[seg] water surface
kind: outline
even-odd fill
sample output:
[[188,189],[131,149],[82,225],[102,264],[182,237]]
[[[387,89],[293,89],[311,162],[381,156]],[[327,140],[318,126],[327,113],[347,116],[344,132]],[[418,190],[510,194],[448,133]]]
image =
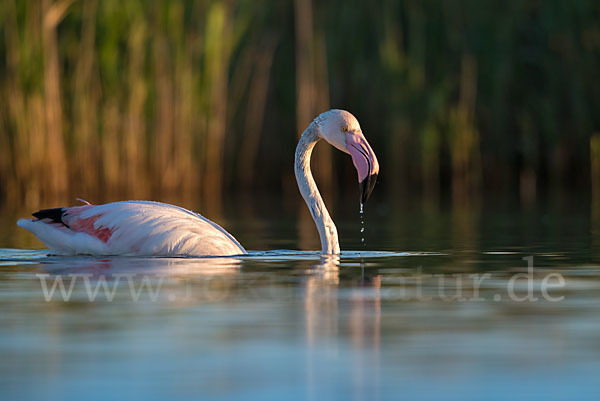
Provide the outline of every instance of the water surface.
[[[14,228],[15,213],[7,212],[1,217],[0,284],[0,393],[3,399],[104,399],[108,398],[179,399],[399,399],[485,399],[596,400],[600,395],[597,374],[600,370],[600,255],[596,224],[589,209],[543,206],[530,211],[512,207],[464,209],[437,207],[406,210],[390,206],[367,210],[364,248],[356,211],[334,213],[344,251],[340,258],[320,256],[318,252],[294,250],[319,248],[315,229],[291,212],[274,219],[252,212],[247,215],[226,212],[221,222],[249,249],[260,249],[245,257],[209,258],[64,257],[50,256],[29,235]],[[57,279],[63,280],[65,294],[61,292]],[[545,279],[547,286],[546,298],[541,290]]]

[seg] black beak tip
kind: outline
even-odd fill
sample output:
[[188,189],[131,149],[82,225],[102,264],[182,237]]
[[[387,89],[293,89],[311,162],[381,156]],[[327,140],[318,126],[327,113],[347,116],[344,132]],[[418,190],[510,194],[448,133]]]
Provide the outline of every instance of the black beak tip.
[[367,177],[359,184],[361,192],[361,204],[365,204],[373,190],[376,183],[377,178],[377,174],[372,174]]

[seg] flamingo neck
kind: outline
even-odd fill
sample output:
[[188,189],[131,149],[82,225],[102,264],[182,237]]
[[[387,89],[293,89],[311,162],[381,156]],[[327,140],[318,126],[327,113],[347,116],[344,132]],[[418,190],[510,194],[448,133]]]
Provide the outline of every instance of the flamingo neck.
[[295,156],[295,173],[299,189],[308,207],[319,233],[323,254],[340,254],[337,230],[335,225],[328,212],[312,175],[310,165],[312,150],[320,138],[317,125],[313,121],[302,135],[297,146]]

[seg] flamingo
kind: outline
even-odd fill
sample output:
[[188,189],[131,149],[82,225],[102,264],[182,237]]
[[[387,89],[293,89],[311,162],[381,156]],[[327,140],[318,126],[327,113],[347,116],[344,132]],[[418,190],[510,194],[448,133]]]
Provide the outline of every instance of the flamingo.
[[[219,225],[198,214],[178,206],[153,201],[123,201],[97,205],[82,201],[85,205],[40,210],[32,214],[34,219],[19,219],[17,225],[35,234],[54,254],[67,255],[81,254],[96,255],[175,256],[229,256],[247,254],[246,250],[235,238]],[[358,174],[361,206],[367,201],[374,187],[379,170],[377,158],[363,134],[357,119],[350,113],[344,110],[333,109],[319,115],[309,125],[303,133],[296,148],[294,169],[299,189],[309,209],[318,231],[323,254],[340,254],[340,249],[336,227],[328,212],[311,173],[310,160],[313,148],[319,140],[323,139],[338,149],[350,155]]]

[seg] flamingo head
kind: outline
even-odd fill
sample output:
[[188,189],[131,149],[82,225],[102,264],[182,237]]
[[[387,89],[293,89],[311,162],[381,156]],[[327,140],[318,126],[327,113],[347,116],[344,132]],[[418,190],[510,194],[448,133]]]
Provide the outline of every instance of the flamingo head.
[[379,166],[378,161],[372,149],[363,134],[357,119],[350,113],[344,110],[333,109],[319,115],[316,120],[319,130],[320,136],[333,146],[342,151],[351,155],[353,163],[358,173],[358,180],[361,193],[360,197],[362,205],[366,202],[374,188],[379,171]]

